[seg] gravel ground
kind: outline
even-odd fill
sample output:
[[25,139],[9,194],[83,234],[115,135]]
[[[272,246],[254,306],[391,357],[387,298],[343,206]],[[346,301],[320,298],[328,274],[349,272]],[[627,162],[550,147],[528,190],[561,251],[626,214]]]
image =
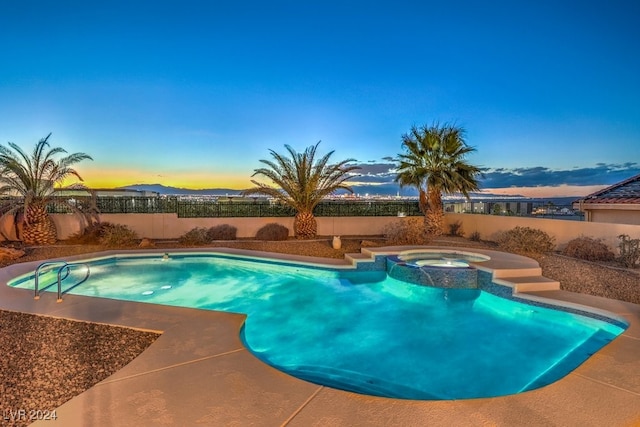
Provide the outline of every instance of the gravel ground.
[[[135,358],[157,338],[157,334],[129,329],[4,311],[0,311],[0,410],[0,425],[27,426],[27,421],[11,421],[11,411],[24,410],[52,410],[112,374]],[[640,304],[640,271],[621,269],[611,265],[591,263],[553,254],[537,257],[545,276],[560,281],[562,289]],[[342,239],[342,248],[334,251],[328,238],[311,241],[288,240],[283,242],[239,241],[219,242],[218,246],[301,255],[337,258],[343,258],[345,253],[359,252],[362,245],[381,245],[383,241],[374,239],[363,242],[361,238]],[[88,245],[60,245],[49,247],[24,248],[26,253],[18,262],[23,262],[102,251],[105,247]],[[432,243],[436,245],[495,248],[488,244],[455,237],[443,237]],[[156,244],[160,248],[177,247],[175,241]],[[10,265],[12,261],[0,261],[0,267]]]
[[150,345],[160,335],[131,329],[0,310],[0,407],[3,411],[0,417],[0,425],[23,426],[30,424],[29,418],[35,416],[32,421],[42,414],[48,414],[60,405],[106,378],[129,363]]
[[556,254],[536,258],[543,269],[543,275],[561,282],[561,289],[578,293],[582,293],[640,304],[640,271],[620,268],[610,264],[599,264],[580,260]]

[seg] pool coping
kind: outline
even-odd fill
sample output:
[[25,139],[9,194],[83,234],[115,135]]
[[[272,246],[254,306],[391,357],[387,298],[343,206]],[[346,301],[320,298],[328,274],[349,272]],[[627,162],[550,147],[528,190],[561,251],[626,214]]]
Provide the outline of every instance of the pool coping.
[[[622,335],[560,381],[539,389],[504,397],[448,401],[414,401],[365,396],[316,385],[289,376],[261,362],[242,346],[239,335],[245,316],[235,314],[69,295],[59,304],[49,292],[34,302],[32,291],[5,286],[8,280],[36,267],[41,261],[13,265],[0,269],[0,309],[95,322],[163,332],[162,336],[130,364],[95,386],[57,408],[58,421],[42,425],[118,425],[122,426],[219,424],[286,425],[359,425],[420,424],[439,425],[476,424],[509,425],[528,423],[540,425],[629,425],[640,423],[640,311],[640,305],[557,290],[517,292],[518,297],[569,306],[624,319],[630,326]],[[447,247],[405,246],[363,249],[362,254],[340,260],[221,248],[198,248],[197,252],[212,252],[243,256],[263,257],[296,263],[317,263],[334,268],[350,268],[374,255],[425,248],[444,251]],[[538,266],[536,261],[515,255],[475,248],[453,248],[491,256],[491,260],[480,263],[477,268],[494,271],[521,269],[530,271]],[[190,252],[182,249],[147,250],[137,251],[110,251],[66,257],[71,261],[121,253]]]

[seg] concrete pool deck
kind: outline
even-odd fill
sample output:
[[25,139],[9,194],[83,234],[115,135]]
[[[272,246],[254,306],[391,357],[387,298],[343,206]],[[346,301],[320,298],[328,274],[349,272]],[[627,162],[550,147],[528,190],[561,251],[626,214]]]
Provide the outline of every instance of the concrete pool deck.
[[[291,377],[259,361],[241,343],[239,333],[244,321],[243,315],[71,295],[65,295],[63,303],[56,303],[56,294],[48,292],[35,302],[32,291],[5,286],[9,279],[35,269],[39,262],[12,265],[0,270],[0,309],[116,325],[163,332],[147,350],[118,372],[57,408],[57,421],[41,421],[33,425],[94,426],[256,425],[273,426],[349,426],[426,425],[433,426],[482,425],[514,426],[525,425],[548,426],[640,426],[640,305],[558,290],[528,291],[517,295],[527,298],[547,298],[570,305],[582,305],[606,311],[625,319],[630,325],[624,333],[564,378],[544,388],[504,397],[450,401],[413,401],[366,396],[317,385]],[[470,249],[471,253],[489,253],[492,258],[480,267],[509,282],[510,277],[526,277],[531,283],[537,263],[530,259],[493,251]],[[346,266],[345,261],[213,248],[209,251],[248,255],[256,254],[288,260]],[[372,253],[386,253],[392,249],[374,248]],[[355,256],[360,263],[366,260],[366,256]],[[87,259],[88,254],[67,259]]]

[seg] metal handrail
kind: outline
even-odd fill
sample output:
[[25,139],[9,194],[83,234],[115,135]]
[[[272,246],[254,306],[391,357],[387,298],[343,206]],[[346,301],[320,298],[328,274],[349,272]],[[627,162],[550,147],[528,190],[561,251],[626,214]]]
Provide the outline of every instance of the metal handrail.
[[[40,297],[40,291],[44,291],[56,283],[57,282],[53,282],[39,290],[39,277],[41,269],[47,266],[53,266],[59,264],[64,264],[59,268],[63,268],[69,264],[65,261],[48,261],[40,264],[37,268],[35,272],[34,298],[37,301]],[[69,271],[67,268],[67,274],[64,278],[60,279],[63,280],[69,275]]]
[[[68,278],[69,272],[71,267],[82,266],[86,266],[86,274],[84,278],[77,283],[71,286],[64,291],[65,293],[68,292],[88,279],[90,275],[90,268],[88,263],[66,263],[58,269],[58,287],[57,302],[62,302],[62,287],[61,283],[67,276]],[[61,276],[63,269],[66,269],[67,273],[63,279]]]

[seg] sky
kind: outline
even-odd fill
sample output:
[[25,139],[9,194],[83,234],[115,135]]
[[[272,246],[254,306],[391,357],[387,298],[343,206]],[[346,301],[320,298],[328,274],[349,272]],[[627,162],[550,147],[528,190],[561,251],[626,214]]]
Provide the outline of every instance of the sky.
[[319,154],[333,151],[332,160],[354,159],[363,168],[353,182],[355,192],[395,192],[393,164],[383,159],[402,153],[401,136],[413,126],[450,123],[465,129],[466,142],[476,150],[466,160],[482,169],[481,187],[485,192],[541,197],[585,195],[640,173],[640,2],[635,0],[435,1],[426,0],[360,1],[338,0],[200,1],[134,0],[109,2],[22,0],[0,5],[0,144],[14,142],[29,152],[38,140],[51,133],[51,145],[91,155],[93,159],[75,165],[87,185],[96,189],[138,184],[158,184],[189,188],[249,188],[252,173],[273,150],[284,154],[285,143],[300,151],[320,141]]

